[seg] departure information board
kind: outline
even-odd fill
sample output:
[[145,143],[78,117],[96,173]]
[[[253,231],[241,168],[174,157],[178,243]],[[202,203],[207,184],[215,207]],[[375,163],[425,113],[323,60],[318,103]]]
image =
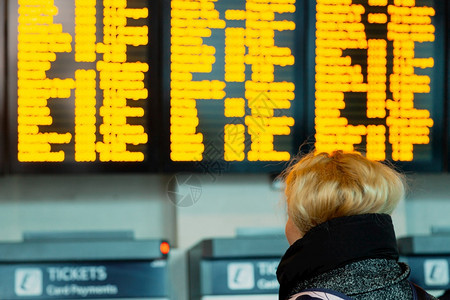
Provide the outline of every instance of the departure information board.
[[150,130],[148,125],[150,116],[149,83],[152,65],[149,37],[150,12],[146,0],[75,0],[71,1],[57,0],[19,0],[9,2],[10,42],[16,40],[17,49],[11,48],[10,77],[15,78],[10,93],[16,105],[10,107],[15,120],[11,120],[16,133],[12,137],[13,153],[17,153],[17,168],[31,166],[90,166],[95,165],[110,166],[131,163],[139,163],[141,169],[152,164],[148,157]]
[[[271,169],[269,162],[273,162],[276,169],[280,169],[280,162],[288,161],[295,152],[294,127],[296,123],[296,111],[301,110],[302,99],[296,97],[296,60],[295,53],[299,43],[296,28],[298,14],[295,0],[272,1],[266,0],[217,0],[194,1],[172,0],[170,10],[170,134],[169,159],[172,165],[184,165],[189,167],[216,168],[223,170],[249,170],[265,166],[267,171]],[[298,140],[304,138],[297,135]]]
[[317,0],[316,5],[310,12],[315,14],[314,39],[314,85],[315,121],[315,146],[317,152],[328,152],[338,149],[365,152],[367,157],[376,160],[389,160],[401,162],[410,162],[422,169],[442,170],[444,142],[443,136],[444,97],[445,49],[445,7],[442,2],[427,0],[370,0],[366,1],[338,0]]
[[448,74],[449,2],[445,0],[109,0],[8,0],[0,5],[0,9],[6,8],[7,39],[2,39],[7,53],[0,56],[0,63],[4,57],[8,72],[0,84],[6,84],[5,104],[0,103],[0,118],[4,107],[7,121],[0,124],[7,136],[0,139],[7,172],[147,171],[156,172],[179,171],[196,171],[209,173],[236,172],[281,172],[305,142],[321,153],[338,149],[363,152],[369,159],[393,161],[406,170],[448,171],[449,133]]
[[[5,98],[6,93],[5,86],[5,74],[6,66],[5,55],[4,51],[5,47],[5,40],[0,37],[0,174],[4,173],[4,163],[6,143],[6,138],[5,119],[6,121],[5,114]],[[0,22],[0,32],[5,32],[5,22]],[[5,15],[4,6],[0,4],[0,15],[3,16]]]

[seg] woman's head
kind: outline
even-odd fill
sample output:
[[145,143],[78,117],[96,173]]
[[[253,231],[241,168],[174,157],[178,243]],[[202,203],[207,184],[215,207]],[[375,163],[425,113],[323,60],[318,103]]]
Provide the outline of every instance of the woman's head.
[[313,227],[333,218],[370,213],[382,213],[391,214],[400,200],[404,197],[405,191],[403,176],[387,166],[379,162],[369,160],[357,153],[345,153],[341,151],[336,151],[330,154],[326,153],[315,154],[311,153],[305,156],[299,161],[291,166],[285,173],[287,204],[290,226],[294,225],[303,234],[307,232]]

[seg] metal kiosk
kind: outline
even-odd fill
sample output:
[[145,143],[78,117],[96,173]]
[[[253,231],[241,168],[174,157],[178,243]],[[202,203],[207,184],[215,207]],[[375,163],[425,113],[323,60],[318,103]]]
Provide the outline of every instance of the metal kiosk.
[[20,299],[110,299],[159,300],[168,299],[167,270],[167,255],[170,247],[166,242],[159,240],[135,240],[131,237],[126,238],[113,235],[94,235],[90,233],[83,235],[60,234],[54,235],[40,235],[32,237],[25,237],[24,242],[16,243],[0,243],[0,299],[7,299],[11,300]]
[[411,236],[398,239],[398,244],[401,260],[406,262],[410,266],[411,270],[410,280],[427,290],[450,290],[450,234],[435,234],[427,236]]
[[216,238],[203,240],[188,251],[189,287],[191,300],[226,300],[230,299],[251,300],[277,300],[279,286],[276,276],[276,270],[280,260],[289,245],[284,237],[251,237],[239,237],[237,238]]

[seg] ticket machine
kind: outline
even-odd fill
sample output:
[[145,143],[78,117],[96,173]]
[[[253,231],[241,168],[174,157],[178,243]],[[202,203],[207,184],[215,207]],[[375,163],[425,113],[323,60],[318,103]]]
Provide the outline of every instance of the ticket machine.
[[283,254],[289,246],[285,238],[281,237],[249,237],[227,238],[216,238],[203,240],[188,251],[189,287],[191,300],[226,300],[230,299],[251,300],[277,300],[279,286],[276,276],[277,267]]
[[435,234],[426,236],[411,236],[398,239],[399,250],[401,257],[401,261],[405,261],[411,268],[410,280],[428,290],[450,290],[450,234]]
[[168,299],[167,270],[167,255],[169,251],[169,246],[167,242],[160,240],[136,240],[132,238],[117,237],[100,235],[95,238],[91,235],[67,235],[54,236],[38,235],[38,237],[26,237],[24,241],[19,243],[0,243],[0,299],[18,300],[23,299],[120,299],[159,300]]

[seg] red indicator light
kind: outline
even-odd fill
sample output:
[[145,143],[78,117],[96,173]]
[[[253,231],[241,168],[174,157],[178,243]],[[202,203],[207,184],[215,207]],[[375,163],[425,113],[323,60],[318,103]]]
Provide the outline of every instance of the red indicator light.
[[163,255],[167,255],[169,253],[170,249],[170,247],[168,243],[166,242],[162,242],[160,245],[160,250]]

